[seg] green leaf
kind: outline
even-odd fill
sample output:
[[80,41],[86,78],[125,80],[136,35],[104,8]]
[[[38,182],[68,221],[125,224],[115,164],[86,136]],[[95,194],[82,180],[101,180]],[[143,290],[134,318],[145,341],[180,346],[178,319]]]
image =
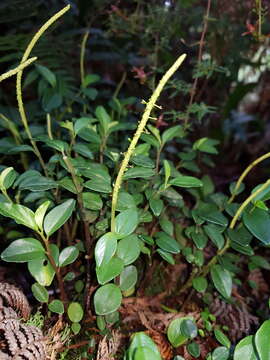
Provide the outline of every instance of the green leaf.
[[198,333],[198,330],[196,325],[193,320],[189,319],[184,319],[181,323],[180,325],[181,333],[185,336],[192,339],[196,337]]
[[8,167],[1,172],[0,177],[0,188],[6,189],[6,190],[10,188],[15,180],[17,176],[17,174],[13,168],[14,167]]
[[97,315],[106,315],[111,313],[115,311],[120,307],[122,299],[122,295],[120,290],[119,287],[113,284],[106,284],[98,289],[95,294],[94,297],[94,305]]
[[[253,203],[255,203],[261,200],[262,201],[266,201],[270,199],[270,185],[269,185],[252,200]],[[252,194],[261,188],[264,184],[259,184],[252,190]]]
[[112,191],[111,183],[104,179],[93,179],[86,181],[84,184],[85,187],[89,189],[97,192],[106,193],[111,193]]
[[136,208],[136,204],[133,196],[126,192],[122,191],[119,194],[116,207],[116,211],[122,211],[133,208]]
[[48,306],[49,310],[54,313],[61,314],[65,313],[64,312],[64,306],[62,302],[62,301],[56,299],[56,300],[51,301]]
[[160,199],[156,199],[152,198],[151,200],[150,198],[149,204],[152,211],[154,215],[158,217],[161,213],[163,209],[164,205],[163,201]]
[[208,224],[210,225],[205,225],[203,228],[208,237],[210,238],[212,242],[216,245],[219,250],[223,248],[225,241],[224,237],[223,236],[220,232],[220,228],[217,226],[213,224]]
[[43,303],[47,303],[49,299],[49,296],[48,292],[45,287],[41,285],[38,283],[34,283],[31,287],[32,292],[34,296],[39,302]]
[[116,254],[119,258],[123,260],[125,266],[130,264],[134,262],[139,256],[141,251],[140,246],[137,235],[133,234],[130,235],[120,240],[117,246]]
[[25,262],[36,259],[45,259],[45,250],[42,245],[39,241],[33,238],[23,238],[14,241],[2,252],[1,257],[2,260],[8,262],[16,262],[20,263]]
[[98,211],[96,210],[101,210],[103,206],[103,203],[101,198],[99,194],[97,194],[89,192],[83,192],[82,194],[84,207],[88,209]]
[[138,213],[136,209],[129,209],[122,212],[118,215],[116,216],[115,221],[115,233],[120,236],[123,237],[129,235],[134,232],[138,225],[139,220],[138,217]]
[[203,277],[197,277],[192,280],[192,284],[195,290],[199,292],[205,292],[207,288],[208,284],[207,279]]
[[50,236],[62,226],[70,217],[75,207],[75,200],[71,199],[70,199],[59,205],[57,206],[50,211],[46,216],[44,220],[44,229],[47,236]]
[[158,232],[156,235],[156,244],[163,250],[167,252],[175,254],[180,253],[180,246],[177,241],[165,233],[163,232]]
[[261,268],[268,270],[270,270],[270,265],[269,261],[267,261],[264,257],[257,255],[253,256],[251,256],[250,259],[252,262],[252,263]]
[[[67,176],[63,178],[57,182],[59,186],[60,185],[63,188],[75,194],[77,194],[77,190],[72,180],[72,179]],[[78,177],[77,178],[78,180]]]
[[[131,354],[131,358],[133,359],[134,353],[135,355],[139,348],[140,349],[143,348],[143,349],[147,348],[151,350],[152,351],[151,355],[152,357],[152,353],[157,357],[153,358],[143,358],[143,360],[153,360],[161,360],[161,357],[158,349],[157,346],[153,340],[143,332],[138,332],[133,334],[132,341],[129,348],[129,354]],[[137,359],[140,360],[140,358]]]
[[17,224],[21,224],[32,229],[36,231],[38,229],[35,220],[34,212],[28,208],[22,205],[11,203],[0,203],[0,214],[4,216],[12,218]]
[[135,266],[131,265],[124,268],[120,275],[120,281],[119,285],[121,290],[123,291],[127,291],[132,288],[134,287],[137,282],[138,274],[137,269]]
[[164,166],[164,170],[165,178],[164,186],[166,189],[168,182],[168,181],[171,175],[171,168],[169,162],[166,160],[163,161]]
[[[40,259],[28,261],[28,269],[30,273],[39,284],[45,286],[50,286],[54,278],[55,274],[55,272],[47,257],[42,258],[44,259]],[[43,264],[46,263],[45,265]]]
[[146,143],[151,145],[157,148],[161,147],[160,146],[160,142],[153,136],[152,135],[143,133],[141,136],[141,139],[146,142]]
[[74,246],[68,246],[62,250],[59,256],[59,266],[62,267],[63,267],[72,263],[76,260],[79,254],[79,250]]
[[134,357],[133,355],[132,359],[137,360],[159,360],[161,359],[160,355],[158,355],[151,349],[147,347],[137,347],[134,352]]
[[188,176],[180,176],[176,178],[175,178],[172,180],[170,180],[169,184],[175,186],[186,188],[198,187],[202,187],[203,185],[203,183],[198,179],[194,177]]
[[95,114],[98,119],[100,123],[101,129],[101,136],[103,137],[107,135],[109,128],[109,124],[111,121],[111,119],[105,108],[102,106],[98,106],[96,109]]
[[155,164],[152,159],[144,155],[139,154],[139,155],[132,156],[131,160],[130,160],[133,164],[141,167],[152,168],[152,169],[155,168]]
[[154,176],[156,171],[150,168],[136,166],[133,168],[131,168],[126,171],[123,177],[124,181],[125,180],[133,178],[142,178],[147,179]]
[[193,342],[191,342],[191,343],[187,345],[187,349],[190,355],[196,358],[198,358],[200,355],[200,347],[197,343]]
[[182,126],[181,125],[177,125],[172,127],[171,127],[163,132],[162,137],[162,143],[164,144],[169,141],[176,137],[183,137],[184,135],[184,131]]
[[53,87],[57,86],[56,85],[56,78],[53,72],[46,67],[44,66],[35,64],[36,67],[38,71],[47,82]]
[[101,266],[97,267],[96,266],[96,271],[97,277],[99,284],[103,285],[110,281],[119,275],[123,270],[124,266],[124,262],[120,259],[116,257],[113,257],[109,262],[105,264],[101,264]]
[[228,220],[218,209],[215,205],[211,204],[202,204],[198,209],[198,214],[202,219],[214,224],[226,227],[228,224]]
[[100,80],[100,76],[96,74],[87,74],[84,78],[82,83],[82,87],[86,87],[91,84],[98,82]]
[[80,303],[77,302],[73,302],[69,304],[67,312],[70,320],[71,321],[75,323],[77,323],[81,321],[83,317],[84,313],[83,309]]
[[177,347],[183,344],[187,341],[189,337],[183,334],[181,330],[181,325],[184,320],[194,320],[190,317],[184,317],[182,318],[177,318],[171,321],[167,330],[167,335],[169,340],[173,347]]
[[257,208],[256,208],[251,212],[249,212],[245,211],[243,215],[243,221],[245,225],[252,234],[263,243],[263,244],[268,245],[270,244],[270,231],[269,233],[270,225],[270,218],[269,214],[265,211],[261,209]]
[[74,322],[71,324],[71,328],[74,334],[76,335],[80,332],[81,328],[81,327],[80,323],[76,322]]
[[160,145],[161,145],[162,141],[161,142],[160,132],[158,128],[150,124],[150,125],[147,126],[147,127],[151,132],[157,140]]
[[214,329],[214,333],[217,341],[222,345],[228,348],[229,349],[231,345],[231,343],[229,339],[223,332],[218,329]]
[[117,241],[118,237],[114,233],[110,232],[105,234],[98,240],[98,241],[95,247],[95,256],[96,264],[99,268],[102,264],[107,264],[115,254],[117,246]]
[[202,152],[205,152],[211,154],[218,154],[218,152],[215,147],[218,143],[219,145],[219,141],[205,137],[198,140],[193,144],[193,148],[194,150],[198,150]]
[[257,356],[255,350],[255,348],[253,344],[254,340],[254,336],[250,335],[252,336],[248,336],[243,339],[236,345],[234,355],[233,360],[260,360]]
[[174,231],[174,227],[173,223],[166,218],[167,217],[162,217],[159,222],[160,224],[161,229],[166,233],[171,236],[173,236]]
[[30,178],[28,177],[24,179],[24,180],[20,182],[19,187],[20,190],[41,191],[45,191],[50,189],[57,188],[58,186],[57,182],[51,179],[44,176],[38,175],[39,176],[34,176]]
[[39,229],[43,230],[43,220],[46,212],[51,203],[49,200],[44,202],[39,206],[34,215],[36,224],[38,225]]
[[258,355],[260,360],[269,360],[270,348],[269,333],[270,335],[270,320],[266,320],[260,327],[257,331],[255,335],[255,344]]
[[207,236],[206,236],[202,233],[197,233],[193,231],[190,235],[193,241],[198,249],[203,250],[207,244],[208,240]]
[[175,261],[172,255],[169,253],[163,250],[159,249],[157,249],[158,254],[166,261],[170,264],[173,265],[175,265]]
[[218,347],[213,351],[212,356],[212,360],[225,360],[229,359],[229,350],[225,347]]
[[215,287],[220,293],[224,298],[230,298],[232,289],[232,278],[230,273],[219,265],[215,265],[211,267],[211,277]]

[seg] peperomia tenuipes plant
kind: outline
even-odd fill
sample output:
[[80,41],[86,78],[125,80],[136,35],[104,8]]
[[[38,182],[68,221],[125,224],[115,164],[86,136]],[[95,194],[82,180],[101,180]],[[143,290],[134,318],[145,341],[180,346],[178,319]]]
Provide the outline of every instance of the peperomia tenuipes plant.
[[[57,77],[47,68],[38,63],[39,85],[43,106],[46,98],[47,123],[39,134],[32,135],[22,100],[22,71],[37,40],[53,21],[49,20],[32,40],[23,57],[21,65],[6,77],[17,74],[17,94],[24,133],[24,137],[17,142],[8,142],[11,160],[14,153],[22,152],[21,165],[31,162],[31,167],[19,176],[16,165],[4,167],[0,175],[0,187],[2,194],[0,205],[0,214],[25,227],[23,236],[17,237],[1,254],[2,261],[27,262],[29,272],[36,281],[32,287],[33,293],[38,301],[47,303],[50,311],[61,314],[66,310],[75,334],[80,331],[80,322],[83,316],[83,307],[89,303],[89,286],[97,283],[101,286],[94,292],[93,301],[99,329],[104,330],[108,324],[117,323],[122,297],[134,294],[144,270],[140,265],[144,263],[151,265],[152,258],[158,256],[160,260],[172,265],[184,262],[190,267],[189,277],[181,281],[175,293],[184,293],[192,288],[209,300],[215,288],[225,301],[234,301],[231,296],[233,284],[239,285],[237,262],[240,254],[246,256],[249,266],[267,268],[268,263],[255,253],[255,248],[252,244],[268,246],[270,242],[268,232],[270,218],[266,202],[269,198],[269,182],[258,186],[242,205],[233,201],[243,188],[242,180],[254,164],[250,166],[236,184],[230,186],[232,197],[216,191],[211,177],[201,174],[200,164],[210,167],[214,165],[209,155],[217,154],[218,141],[206,137],[199,139],[192,144],[187,138],[188,132],[179,124],[162,131],[154,126],[156,118],[150,118],[154,107],[156,112],[162,110],[156,103],[162,88],[184,60],[184,56],[180,57],[164,76],[146,106],[143,117],[128,147],[131,125],[127,107],[134,99],[114,99],[106,106],[92,104],[98,94],[95,85],[100,79],[94,74],[83,75],[78,93],[82,96],[79,101],[70,100],[60,105],[56,101]],[[197,328],[194,318],[186,317],[172,321],[168,328],[168,338],[174,347],[187,344],[191,354],[198,357],[199,348],[195,340],[204,333]],[[140,333],[134,336],[131,346],[126,356],[128,360],[147,357],[160,358],[154,345]],[[214,356],[229,357],[230,342],[226,340],[226,336],[216,327],[215,331],[222,346]],[[49,290],[56,276],[61,299],[49,300]],[[215,249],[214,255],[206,262],[204,252],[208,245]],[[40,151],[37,143],[46,147],[46,156]],[[19,131],[14,123],[13,132],[17,140]],[[96,279],[93,275],[93,264],[95,259]],[[256,164],[268,156],[259,158]],[[62,10],[53,20],[62,15]]]

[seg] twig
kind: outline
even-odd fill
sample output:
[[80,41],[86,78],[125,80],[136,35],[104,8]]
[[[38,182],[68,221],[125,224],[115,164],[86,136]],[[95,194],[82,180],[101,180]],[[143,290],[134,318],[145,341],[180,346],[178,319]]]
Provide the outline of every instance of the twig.
[[[210,12],[211,4],[211,0],[208,0],[206,12],[204,19],[203,31],[202,32],[199,44],[199,50],[197,64],[200,64],[202,60],[202,56],[204,43],[206,32],[207,32],[208,22]],[[194,101],[194,98],[195,96],[198,83],[198,78],[197,76],[194,80],[190,93],[190,98],[188,106],[188,110],[190,108]],[[188,116],[188,111],[184,120],[184,125],[186,128],[188,121],[189,117]]]

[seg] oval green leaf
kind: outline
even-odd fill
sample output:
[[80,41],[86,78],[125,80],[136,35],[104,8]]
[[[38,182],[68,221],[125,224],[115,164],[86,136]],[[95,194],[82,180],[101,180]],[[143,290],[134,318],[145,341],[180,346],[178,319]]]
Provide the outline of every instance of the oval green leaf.
[[95,294],[94,297],[94,305],[97,315],[106,315],[111,313],[115,311],[120,307],[122,299],[122,295],[120,290],[119,287],[113,284],[106,284],[98,289]]
[[115,223],[115,233],[123,237],[129,235],[134,232],[134,231],[138,225],[139,220],[138,219],[138,213],[136,209],[129,209],[122,212],[118,215],[116,216]]
[[266,320],[260,327],[257,331],[255,335],[255,344],[258,355],[260,360],[269,360],[270,354],[270,320]]
[[117,240],[118,238],[115,233],[109,232],[105,234],[98,240],[98,241],[95,247],[95,256],[96,264],[99,268],[103,263],[104,265],[108,263],[116,252],[117,244]]
[[169,181],[169,184],[175,186],[186,188],[198,187],[202,187],[203,185],[202,181],[194,177],[188,176],[180,176],[176,178],[173,178],[175,179]]
[[31,287],[31,289],[35,298],[40,302],[43,303],[47,303],[49,298],[49,295],[47,289],[43,286],[38,283],[34,283]]
[[33,238],[24,238],[13,241],[2,253],[1,256],[1,260],[8,262],[16,262],[20,263],[25,262],[36,259],[45,259],[45,250],[42,245],[39,241]]
[[232,286],[232,279],[231,275],[228,270],[225,269],[219,265],[215,265],[211,267],[211,277],[215,287],[220,293],[220,294],[226,298],[228,298],[231,296]]
[[79,322],[82,320],[84,312],[82,307],[80,303],[76,302],[71,302],[73,303],[70,303],[67,311],[69,319],[73,322]]
[[270,231],[269,233],[270,225],[270,215],[265,211],[261,209],[257,208],[256,208],[251,212],[244,212],[243,217],[243,221],[246,226],[251,233],[265,245],[269,245],[270,243]]
[[57,206],[50,211],[46,216],[44,220],[44,229],[47,235],[50,236],[56,231],[68,220],[72,213],[75,207],[75,200],[71,199],[70,199],[59,205]]

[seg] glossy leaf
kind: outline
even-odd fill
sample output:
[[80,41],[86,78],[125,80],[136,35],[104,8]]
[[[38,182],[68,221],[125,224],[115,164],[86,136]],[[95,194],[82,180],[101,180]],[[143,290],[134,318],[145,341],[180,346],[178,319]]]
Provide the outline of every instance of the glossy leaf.
[[219,250],[222,249],[225,243],[225,240],[223,236],[220,232],[220,228],[217,226],[213,224],[208,224],[210,225],[205,225],[203,228],[205,232],[211,240],[216,246]]
[[16,223],[21,224],[34,230],[37,230],[37,225],[35,221],[35,217],[33,211],[26,207],[22,205],[11,203],[0,203],[0,214],[4,216],[12,218]]
[[211,267],[211,277],[214,284],[216,288],[220,293],[220,294],[226,298],[228,298],[231,296],[232,288],[232,278],[230,273],[219,265],[215,265]]
[[198,179],[194,177],[188,176],[179,176],[181,177],[174,178],[174,179],[169,181],[169,184],[175,186],[186,188],[201,187],[203,186],[203,183]]
[[0,177],[0,188],[6,189],[6,190],[10,188],[14,182],[17,176],[17,175],[13,167],[8,167],[1,172]]
[[181,330],[181,325],[184,320],[192,320],[192,318],[188,317],[185,317],[181,318],[177,318],[171,321],[167,330],[167,335],[169,340],[173,347],[177,347],[183,344],[187,341],[189,337],[183,334]]
[[257,331],[255,335],[255,344],[258,355],[260,360],[269,360],[270,348],[270,343],[269,339],[270,335],[270,320],[266,320],[260,327]]
[[95,210],[101,210],[103,206],[103,202],[99,194],[97,194],[89,192],[83,192],[82,194],[84,207],[88,209]]
[[159,232],[155,235],[157,236],[156,240],[156,244],[163,250],[170,253],[176,254],[180,252],[180,247],[177,241],[165,233],[163,232]]
[[122,299],[122,295],[120,290],[119,287],[113,284],[107,284],[97,289],[95,294],[94,297],[94,305],[97,315],[106,315],[111,313],[117,310],[121,304]]
[[50,236],[62,226],[70,217],[75,207],[75,200],[71,199],[70,199],[59,205],[57,206],[50,211],[46,216],[44,220],[44,229],[47,235]]
[[175,265],[175,261],[173,257],[170,253],[165,251],[161,249],[157,249],[158,254],[166,261],[170,264],[173,265]]
[[59,266],[62,267],[63,267],[72,263],[76,260],[79,254],[79,250],[74,246],[68,246],[62,250],[59,256]]
[[235,348],[233,360],[260,360],[257,356],[255,351],[254,342],[254,336],[250,335],[241,340],[236,346]]
[[154,176],[155,175],[155,171],[153,169],[145,167],[137,166],[133,167],[135,168],[131,168],[126,171],[123,178],[125,180],[135,178],[140,178],[147,179]]
[[97,267],[96,266],[96,271],[97,277],[99,284],[103,285],[110,281],[119,275],[120,275],[123,270],[124,266],[124,262],[121,259],[114,257],[106,264],[101,264],[101,266]]
[[123,260],[125,266],[130,264],[134,262],[139,256],[141,250],[140,247],[139,241],[137,236],[138,235],[132,234],[120,240],[117,246],[117,250],[116,251],[117,257],[118,257]]
[[50,286],[54,278],[55,274],[55,272],[47,257],[42,258],[44,259],[40,259],[29,261],[28,262],[28,269],[30,273],[39,284],[43,286]]
[[[150,354],[155,354],[156,357],[152,359],[158,360],[162,360],[158,349],[157,346],[153,340],[143,332],[138,332],[133,334],[132,341],[129,348],[129,353],[133,359],[134,353],[135,355],[137,350],[142,348],[146,348],[150,349],[152,353]],[[145,358],[145,360],[148,360],[148,358]],[[151,359],[152,360],[150,357],[149,360]],[[138,360],[140,359],[139,357]]]
[[115,254],[117,247],[117,239],[118,239],[117,235],[111,232],[104,234],[98,241],[95,247],[95,256],[96,264],[98,267],[102,264],[107,264]]
[[46,67],[42,65],[39,65],[35,64],[36,67],[38,71],[47,82],[53,87],[57,86],[56,85],[56,78],[53,72]]
[[31,287],[32,292],[34,296],[39,302],[43,303],[47,303],[49,298],[49,296],[48,292],[45,287],[41,285],[38,283],[34,283]]
[[213,351],[212,356],[212,360],[225,360],[229,359],[229,350],[225,347],[218,347]]
[[1,257],[2,260],[8,262],[16,262],[20,263],[25,262],[36,259],[45,259],[45,250],[42,245],[39,241],[33,238],[23,238],[14,241],[2,252]]
[[50,201],[45,201],[39,206],[34,215],[36,224],[38,225],[39,229],[43,230],[43,222],[45,214],[47,210],[51,203]]
[[123,237],[129,235],[134,232],[138,225],[139,220],[138,219],[138,213],[136,209],[129,209],[122,212],[118,215],[116,216],[115,223],[115,233]]
[[131,265],[124,268],[120,275],[120,281],[119,285],[122,291],[126,291],[134,287],[137,282],[138,274],[137,269],[135,266]]
[[251,212],[244,212],[243,217],[243,221],[245,225],[252,234],[263,243],[263,244],[268,245],[270,244],[270,231],[269,233],[270,225],[270,215],[265,211],[261,209],[257,208],[256,208]]

